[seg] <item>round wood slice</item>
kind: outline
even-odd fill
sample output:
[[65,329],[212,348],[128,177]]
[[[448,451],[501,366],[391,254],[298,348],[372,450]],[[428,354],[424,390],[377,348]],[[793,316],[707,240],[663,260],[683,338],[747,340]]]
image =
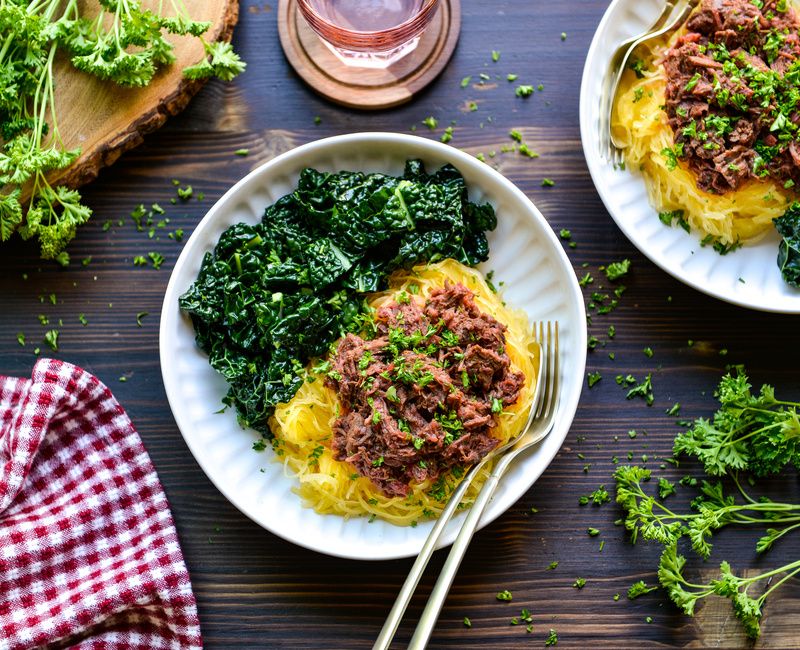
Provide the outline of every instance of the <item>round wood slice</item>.
[[378,109],[393,107],[406,102],[436,78],[451,57],[458,39],[461,21],[460,0],[443,0],[415,50],[386,69],[355,68],[342,64],[319,39],[300,14],[295,0],[278,0],[278,25],[281,44],[289,62],[300,76],[313,90],[334,102],[351,108]]
[[[94,180],[101,169],[115,162],[122,153],[140,144],[144,136],[163,125],[167,118],[183,110],[191,98],[204,84],[206,80],[189,80],[182,75],[183,68],[198,62],[204,55],[202,43],[193,37],[169,35],[168,40],[174,44],[175,64],[162,68],[150,84],[143,88],[125,88],[108,81],[101,81],[90,75],[77,71],[65,57],[57,61],[55,71],[55,101],[60,132],[67,149],[80,148],[81,154],[72,166],[47,176],[49,181],[76,187]],[[238,15],[238,0],[183,0],[192,19],[213,23],[205,35],[206,41],[230,40]],[[142,5],[152,8],[159,3],[149,0]]]

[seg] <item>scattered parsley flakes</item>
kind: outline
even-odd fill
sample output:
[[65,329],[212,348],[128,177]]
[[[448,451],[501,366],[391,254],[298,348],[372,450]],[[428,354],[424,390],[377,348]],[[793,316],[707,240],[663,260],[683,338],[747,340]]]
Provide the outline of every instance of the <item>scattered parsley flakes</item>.
[[625,259],[619,262],[613,262],[607,265],[605,269],[605,275],[609,280],[614,281],[626,275],[630,268],[631,263],[629,259]]
[[193,189],[191,185],[188,185],[184,187],[178,187],[177,192],[178,198],[184,201],[188,201],[192,197],[193,193]]
[[654,399],[653,390],[651,380],[651,373],[648,373],[644,380],[636,385],[627,392],[626,399],[631,399],[635,397],[640,397],[645,400],[648,406],[652,406]]
[[591,527],[587,529],[587,533],[590,537],[594,537],[598,535],[599,535],[600,531],[595,528]]
[[558,636],[556,630],[551,628],[549,631],[548,636],[545,640],[545,646],[554,646],[558,644]]
[[149,312],[143,311],[136,314],[136,322],[138,327],[142,327],[142,319],[149,315]]
[[585,586],[586,582],[587,581],[583,578],[579,577],[575,581],[572,586],[577,589],[581,589]]
[[517,74],[509,73],[506,77],[507,81],[510,82],[516,81],[518,79],[518,75]]
[[44,340],[50,348],[54,351],[58,351],[58,345],[59,331],[55,329],[51,329],[44,333]]
[[547,570],[553,570],[557,568],[559,564],[559,561],[556,560],[551,562],[546,569]]
[[651,358],[653,357],[654,353],[651,347],[648,346],[643,349],[643,352],[646,357]]
[[234,153],[234,155],[244,157],[249,155],[249,149],[247,148],[239,148],[241,149],[237,149]]
[[600,485],[597,489],[590,493],[589,497],[593,505],[600,506],[611,501],[610,496],[604,485]]
[[559,233],[560,237],[565,240],[570,240],[572,235],[570,230],[563,228],[562,228]]
[[628,590],[627,595],[628,599],[633,600],[647,593],[657,590],[659,586],[648,586],[644,580],[639,580],[631,585],[631,586]]
[[452,140],[453,130],[453,126],[448,126],[445,130],[440,139],[441,143],[448,143]]
[[159,270],[165,259],[162,255],[157,252],[149,252],[148,256],[152,262],[153,268]]
[[493,50],[491,53],[491,57],[493,62],[498,62],[500,58],[501,54],[501,52],[497,50]]
[[590,389],[599,382],[602,378],[600,372],[596,371],[587,374],[587,382]]
[[473,627],[472,626],[471,620],[467,617],[465,616],[463,619],[463,623],[464,627],[469,628]]
[[552,181],[554,180],[548,178],[544,178],[541,183],[542,188],[543,187],[551,187],[555,186],[555,181]]
[[567,35],[566,32],[562,32],[560,36],[561,40],[561,41],[565,41],[567,39]]
[[496,594],[496,599],[500,601],[511,602],[513,598],[512,593],[508,590],[504,590]]
[[518,85],[515,91],[516,96],[519,97],[526,98],[533,94],[535,88],[531,85]]
[[662,500],[667,498],[667,497],[676,493],[675,485],[663,477],[660,477],[658,483],[658,491],[659,495]]
[[17,334],[16,339],[20,346],[24,347],[25,345],[25,337],[24,333],[21,332]]
[[432,116],[428,116],[421,121],[422,124],[426,126],[430,130],[435,130],[438,125],[438,120]]
[[461,88],[467,88],[469,85],[471,81],[472,76],[467,76],[462,79],[460,84]]

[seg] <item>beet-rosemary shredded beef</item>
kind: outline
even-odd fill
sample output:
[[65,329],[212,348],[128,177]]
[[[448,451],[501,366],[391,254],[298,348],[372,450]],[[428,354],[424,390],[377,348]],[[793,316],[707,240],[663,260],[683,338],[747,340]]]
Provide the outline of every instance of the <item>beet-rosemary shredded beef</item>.
[[410,482],[438,478],[449,470],[476,463],[499,443],[491,434],[504,408],[516,402],[525,380],[522,373],[512,370],[505,348],[505,326],[476,307],[473,293],[460,283],[434,290],[424,305],[405,292],[375,313],[374,339],[349,334],[339,342],[326,382],[337,391],[343,410],[333,426],[332,450],[336,459],[351,463],[361,476],[370,478],[387,496],[407,496]]
[[687,22],[687,30],[667,53],[663,61],[667,78],[665,107],[675,138],[675,148],[664,152],[668,160],[685,159],[696,177],[698,189],[720,194],[735,190],[750,179],[770,177],[785,184],[787,189],[800,182],[800,146],[797,142],[800,94],[800,44],[797,15],[786,0],[703,0]]

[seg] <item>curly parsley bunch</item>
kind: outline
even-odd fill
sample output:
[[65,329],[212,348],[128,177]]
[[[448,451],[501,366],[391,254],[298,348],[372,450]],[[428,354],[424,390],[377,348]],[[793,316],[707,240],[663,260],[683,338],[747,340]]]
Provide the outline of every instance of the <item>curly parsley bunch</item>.
[[[86,5],[75,0],[0,0],[0,179],[0,241],[7,241],[16,231],[25,239],[38,238],[42,258],[68,262],[65,246],[75,235],[77,227],[90,219],[91,210],[82,204],[79,192],[60,186],[53,187],[47,180],[47,173],[70,166],[81,152],[77,149],[67,150],[60,135],[54,100],[53,65],[57,52],[66,53],[75,69],[124,86],[143,87],[150,83],[158,68],[175,62],[172,45],[165,35],[190,35],[202,41],[206,56],[198,63],[185,69],[183,74],[193,79],[215,76],[228,81],[244,70],[245,65],[227,43],[207,43],[202,36],[211,25],[207,22],[192,21],[180,0],[170,1],[176,15],[168,16],[143,8],[139,0],[99,0],[99,13],[90,17],[84,14]],[[30,198],[21,203],[22,190]]]
[[[734,494],[726,493],[721,482],[701,481],[700,493],[691,503],[691,512],[681,512],[666,505],[664,499],[675,491],[661,491],[663,477],[659,482],[660,500],[648,493],[645,485],[651,478],[651,469],[634,466],[621,466],[615,471],[616,499],[626,513],[624,524],[634,544],[639,538],[664,545],[658,568],[659,581],[673,602],[686,614],[693,615],[697,604],[709,596],[716,595],[730,600],[735,614],[751,639],[759,635],[764,601],[782,584],[800,574],[800,558],[783,566],[747,577],[736,576],[727,560],[720,563],[719,577],[706,583],[691,582],[685,575],[686,557],[679,553],[678,546],[684,536],[699,556],[708,560],[712,551],[711,539],[718,530],[729,525],[764,527],[755,549],[758,554],[766,553],[781,537],[795,538],[800,527],[800,504],[776,502],[765,497],[755,498],[745,490],[741,476],[744,471],[756,477],[779,473],[790,466],[800,467],[800,402],[778,400],[771,386],[765,384],[755,394],[742,368],[738,372],[725,374],[715,394],[721,404],[712,419],[698,418],[690,429],[676,437],[673,452],[694,457],[701,461],[707,475],[727,478],[735,488]],[[687,484],[696,485],[697,481],[693,479]]]

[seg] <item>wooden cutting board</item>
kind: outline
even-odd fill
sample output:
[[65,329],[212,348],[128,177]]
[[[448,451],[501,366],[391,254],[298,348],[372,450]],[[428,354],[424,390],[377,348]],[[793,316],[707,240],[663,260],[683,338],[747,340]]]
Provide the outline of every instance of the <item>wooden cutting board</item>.
[[[199,61],[204,55],[202,44],[195,38],[170,35],[167,39],[174,44],[175,63],[161,69],[150,84],[143,88],[125,88],[108,81],[104,82],[74,69],[66,57],[56,63],[55,76],[55,101],[61,134],[67,149],[81,148],[81,155],[74,164],[49,176],[49,181],[76,187],[95,179],[100,169],[113,163],[123,152],[140,144],[144,136],[163,125],[167,118],[183,110],[191,98],[203,85],[206,80],[190,80],[183,77],[182,69]],[[204,37],[208,41],[229,40],[238,18],[238,0],[183,0],[192,19],[213,23]],[[86,0],[80,4],[87,7],[87,12],[98,6],[97,0]],[[153,8],[159,3],[155,0],[144,0],[143,6]]]

